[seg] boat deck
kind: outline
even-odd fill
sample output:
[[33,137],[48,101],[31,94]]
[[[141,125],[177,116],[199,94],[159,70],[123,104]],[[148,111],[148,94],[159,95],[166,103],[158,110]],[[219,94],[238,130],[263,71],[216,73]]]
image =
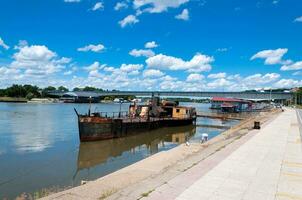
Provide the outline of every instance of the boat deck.
[[148,122],[165,121],[169,121],[176,120],[174,121],[181,120],[188,120],[192,118],[179,118],[165,117],[161,118],[157,117],[150,117],[149,121],[148,118],[141,118],[137,117],[135,118],[121,118],[123,123],[133,123]]

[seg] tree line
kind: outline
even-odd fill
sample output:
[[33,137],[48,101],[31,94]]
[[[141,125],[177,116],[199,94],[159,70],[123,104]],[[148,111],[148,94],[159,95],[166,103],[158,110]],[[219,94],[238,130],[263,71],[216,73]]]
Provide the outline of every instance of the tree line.
[[[13,85],[4,89],[0,89],[0,97],[14,97],[31,99],[34,98],[42,98],[47,97],[48,93],[52,91],[67,92],[69,91],[69,89],[63,86],[56,87],[52,86],[50,86],[43,88],[39,88],[39,87],[35,85],[31,85],[27,84],[23,85],[13,84]],[[83,88],[79,88],[77,87],[72,90],[72,91],[76,92],[77,91],[105,91],[103,90],[104,89],[87,86]]]

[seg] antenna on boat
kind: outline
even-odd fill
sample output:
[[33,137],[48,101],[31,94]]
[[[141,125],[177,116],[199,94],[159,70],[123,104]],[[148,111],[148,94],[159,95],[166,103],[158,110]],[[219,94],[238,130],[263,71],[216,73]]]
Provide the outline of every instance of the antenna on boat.
[[92,96],[89,96],[89,107],[88,116],[90,116],[91,110],[91,102]]

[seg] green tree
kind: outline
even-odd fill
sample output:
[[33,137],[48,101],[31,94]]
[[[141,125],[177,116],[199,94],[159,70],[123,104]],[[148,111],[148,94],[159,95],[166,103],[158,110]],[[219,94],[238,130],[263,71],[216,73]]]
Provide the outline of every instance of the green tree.
[[86,86],[87,87],[83,88],[83,91],[98,91],[98,89],[94,87]]
[[0,89],[0,97],[2,97],[6,95],[6,90],[4,89]]
[[23,88],[26,90],[27,96],[30,92],[32,96],[32,98],[37,97],[41,97],[41,95],[39,87],[30,85],[23,85]]
[[66,87],[62,86],[58,87],[58,90],[62,92],[68,92],[69,91]]
[[56,88],[52,86],[49,86],[43,89],[45,91],[56,91]]
[[81,91],[81,88],[76,87],[74,88],[73,89],[74,92]]
[[27,93],[23,86],[21,85],[13,84],[15,85],[11,85],[13,86],[7,88],[6,91],[6,95],[10,97],[24,97],[28,94]]

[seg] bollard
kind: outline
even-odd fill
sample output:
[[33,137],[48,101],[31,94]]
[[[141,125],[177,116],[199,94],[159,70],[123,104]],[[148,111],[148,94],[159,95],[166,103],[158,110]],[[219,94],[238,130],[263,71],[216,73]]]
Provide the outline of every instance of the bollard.
[[256,129],[260,129],[260,122],[258,121],[254,121],[254,127],[252,128]]

